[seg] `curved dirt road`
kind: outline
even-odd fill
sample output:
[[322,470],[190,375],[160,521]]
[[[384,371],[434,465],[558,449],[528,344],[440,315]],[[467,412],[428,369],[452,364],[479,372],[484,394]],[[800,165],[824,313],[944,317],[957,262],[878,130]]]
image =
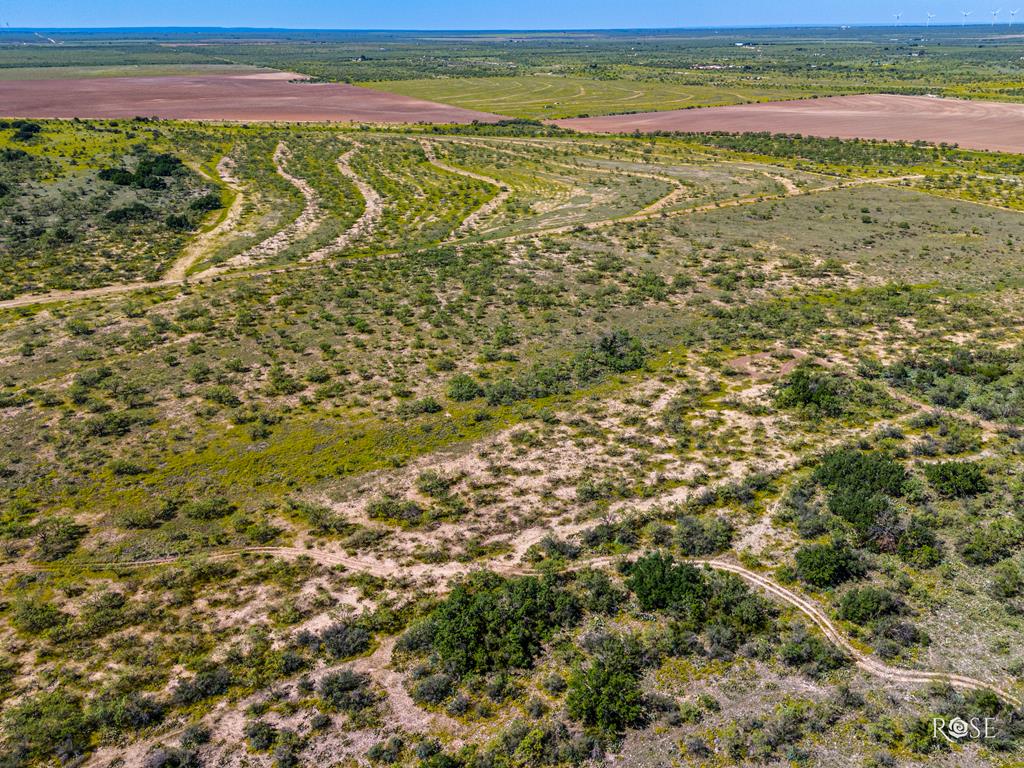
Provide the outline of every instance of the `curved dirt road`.
[[688,562],[735,574],[748,583],[761,589],[773,597],[794,607],[812,621],[832,643],[853,658],[859,668],[877,677],[895,682],[911,684],[925,684],[933,682],[949,683],[955,687],[971,690],[990,690],[1002,700],[1015,708],[1021,708],[1021,701],[1018,697],[995,685],[966,676],[948,673],[914,670],[888,665],[858,649],[835,625],[819,607],[806,598],[761,575],[735,563],[719,559],[692,559]]
[[248,265],[256,261],[272,256],[313,231],[324,216],[317,193],[307,181],[288,172],[286,164],[292,153],[284,142],[279,142],[272,157],[277,173],[299,191],[303,197],[304,206],[298,217],[284,227],[245,251],[220,264],[216,265],[213,269],[221,269]]
[[[820,187],[801,189],[793,194],[763,195],[728,199],[687,208],[651,213],[638,213],[595,221],[534,230],[503,236],[481,239],[483,243],[499,243],[567,233],[577,229],[593,230],[625,223],[644,221],[662,217],[673,217],[700,214],[740,206],[750,205],[793,197],[820,193],[870,184],[887,184],[922,178],[919,174],[907,176],[851,179]],[[158,281],[117,284],[88,289],[53,291],[43,294],[31,294],[0,301],[0,310],[25,307],[62,301],[73,301],[104,297],[144,290],[150,290],[179,285],[187,281],[163,279]],[[215,274],[213,270],[206,270],[189,278],[187,282],[196,283],[287,272],[311,268],[314,263],[306,262]],[[394,251],[377,254],[375,258],[392,258],[429,250],[425,247],[409,251]]]
[[[889,665],[859,649],[813,601],[758,573],[729,560],[717,558],[684,558],[685,562],[735,574],[751,585],[799,611],[818,627],[828,640],[852,658],[858,668],[881,679],[906,684],[947,683],[955,687],[970,690],[989,690],[1014,709],[1022,706],[1021,699],[999,686],[967,676],[950,673],[916,670]],[[325,566],[338,566],[388,579],[399,573],[409,576],[431,576],[439,592],[444,592],[446,579],[476,570],[487,569],[509,576],[530,575],[538,572],[535,568],[514,563],[487,561],[473,564],[453,563],[440,566],[425,564],[405,567],[393,560],[354,557],[339,553],[313,549],[265,546],[223,550],[205,555],[208,559],[221,560],[229,559],[248,553],[269,555],[286,558],[306,556]],[[172,564],[186,557],[168,557],[120,563],[86,563],[81,567],[102,568],[130,568]],[[569,570],[609,566],[621,559],[618,555],[591,559],[571,564]],[[0,571],[25,572],[49,569],[45,566],[26,565],[0,566]]]

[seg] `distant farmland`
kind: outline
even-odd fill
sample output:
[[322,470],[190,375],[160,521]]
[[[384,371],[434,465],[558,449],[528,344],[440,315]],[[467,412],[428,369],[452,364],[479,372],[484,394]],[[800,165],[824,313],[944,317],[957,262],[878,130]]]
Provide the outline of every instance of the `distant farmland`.
[[813,89],[761,88],[738,86],[689,85],[624,79],[603,80],[556,76],[530,75],[517,77],[462,78],[441,78],[367,83],[367,87],[475,110],[498,113],[515,117],[539,119],[554,119],[592,115],[603,115],[735,104],[797,98],[814,94]]
[[559,126],[585,132],[620,133],[672,131],[685,132],[765,132],[827,137],[873,139],[955,144],[966,148],[1008,152],[1024,152],[1024,105],[911,96],[876,94],[725,107],[700,110],[681,110],[558,121]]
[[139,116],[192,120],[399,123],[431,122],[440,123],[463,123],[498,120],[499,116],[338,83],[301,83],[293,81],[298,75],[280,72],[243,75],[211,75],[172,77],[121,77],[27,80],[0,80],[0,113],[6,117],[39,118],[128,118]]

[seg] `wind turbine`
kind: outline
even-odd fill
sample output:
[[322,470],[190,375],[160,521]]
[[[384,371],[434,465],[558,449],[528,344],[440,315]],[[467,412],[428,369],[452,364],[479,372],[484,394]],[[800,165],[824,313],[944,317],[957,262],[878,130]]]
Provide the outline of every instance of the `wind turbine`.
[[936,17],[936,14],[928,12],[927,14],[926,12],[926,27],[930,27],[930,21]]
[[903,16],[902,11],[898,12],[893,14],[894,19],[895,17],[896,25],[899,26],[901,17]]
[[969,17],[973,12],[968,10],[964,10],[961,12],[962,16],[962,27],[965,26],[968,15]]
[[996,9],[991,11],[992,19],[992,26],[996,25],[998,15],[1001,13],[1001,9]]
[[1009,11],[1009,17],[1008,26],[1012,26],[1014,18],[1020,11],[1019,7],[1018,9]]

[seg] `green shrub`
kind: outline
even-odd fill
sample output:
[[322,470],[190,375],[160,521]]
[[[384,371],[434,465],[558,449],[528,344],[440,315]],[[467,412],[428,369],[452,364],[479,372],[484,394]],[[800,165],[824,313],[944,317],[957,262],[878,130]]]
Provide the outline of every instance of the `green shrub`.
[[1009,525],[1001,521],[996,521],[985,527],[975,527],[964,534],[958,542],[958,548],[962,556],[967,563],[978,566],[991,565],[1010,555],[1014,548],[1020,541],[1021,537],[1019,531],[1011,529]]
[[815,480],[831,490],[838,492],[852,492],[872,494],[880,493],[896,497],[902,495],[902,487],[908,476],[902,465],[884,453],[876,452],[864,452],[853,449],[845,448],[832,451],[823,456],[814,474]]
[[189,518],[200,520],[211,520],[223,518],[232,513],[237,507],[224,497],[217,496],[206,499],[192,501],[182,506],[182,512]]
[[220,196],[217,193],[209,192],[189,202],[189,207],[191,210],[205,213],[223,208]]
[[939,495],[949,498],[959,498],[977,495],[988,491],[989,483],[980,465],[974,462],[959,462],[951,461],[929,464],[925,465],[924,472],[929,482]]
[[415,524],[421,521],[425,512],[415,501],[400,499],[393,496],[384,496],[370,502],[367,506],[367,515],[372,519],[397,522],[408,524]]
[[454,401],[461,402],[470,401],[475,399],[483,394],[483,389],[476,380],[466,374],[457,374],[448,381],[446,393],[448,398]]
[[677,548],[684,556],[699,556],[715,554],[725,551],[730,547],[735,531],[734,527],[726,518],[719,516],[703,521],[693,516],[683,516],[677,519],[674,540]]
[[706,584],[700,570],[684,563],[675,563],[671,555],[655,552],[642,557],[629,567],[626,585],[636,596],[641,607],[646,610],[669,609],[676,613],[693,617],[703,615],[703,606],[707,596]]
[[455,691],[455,680],[450,676],[443,673],[436,673],[428,676],[416,682],[412,689],[411,694],[414,700],[419,703],[437,705],[449,698]]
[[164,220],[164,224],[170,229],[178,231],[187,231],[193,229],[195,226],[192,221],[188,216],[181,214],[169,214]]
[[403,740],[397,736],[391,736],[385,741],[379,742],[370,747],[367,753],[367,758],[372,762],[377,762],[387,764],[394,764],[399,762],[405,747]]
[[489,572],[474,573],[458,583],[449,595],[430,615],[432,648],[446,669],[460,675],[472,672],[484,673],[499,670],[529,667],[555,628],[571,624],[578,620],[580,612],[575,598],[552,580],[529,577],[506,579]]
[[831,494],[828,499],[828,508],[831,513],[851,524],[860,534],[867,534],[879,519],[891,511],[891,504],[887,496],[881,493],[873,492],[868,489],[861,488],[850,490],[845,488]]
[[869,586],[846,591],[840,600],[839,611],[840,618],[858,624],[867,624],[884,616],[900,612],[902,608],[902,604],[897,597],[887,590]]
[[70,617],[52,603],[37,599],[31,599],[16,604],[10,616],[11,624],[19,631],[30,634],[39,634],[53,628],[66,624]]
[[408,416],[441,412],[444,408],[437,399],[431,396],[427,396],[413,401],[403,403],[397,408],[397,412],[401,415]]
[[860,559],[845,544],[812,544],[801,547],[795,555],[797,575],[806,583],[819,587],[831,587],[862,575],[864,569]]
[[320,634],[320,642],[325,652],[336,659],[348,658],[365,652],[370,646],[372,639],[372,635],[366,628],[351,620],[344,620],[326,627]]
[[201,672],[190,679],[178,681],[172,693],[172,700],[179,705],[190,705],[224,693],[228,690],[232,682],[232,677],[229,671],[222,667]]
[[416,477],[415,483],[417,490],[436,499],[443,499],[447,497],[452,486],[458,482],[458,477],[443,475],[436,471],[432,470],[425,470]]
[[366,675],[349,670],[343,669],[325,676],[320,682],[319,691],[322,698],[332,709],[347,712],[357,712],[373,705],[375,698],[370,688],[370,678]]
[[804,628],[800,627],[785,638],[779,648],[779,656],[785,664],[799,669],[806,674],[816,678],[848,664],[850,660],[845,654],[829,642],[807,632]]
[[154,697],[133,691],[128,693],[105,693],[89,702],[88,713],[102,727],[114,733],[122,733],[152,726],[161,722],[165,714],[165,706]]
[[261,720],[254,720],[247,723],[244,728],[244,734],[248,742],[250,749],[259,752],[263,752],[269,750],[276,742],[278,733],[276,728],[271,724]]
[[851,395],[851,389],[846,379],[821,368],[812,363],[801,363],[786,379],[777,386],[775,393],[775,404],[781,408],[800,408],[814,416],[839,417],[845,412],[847,403]]
[[898,541],[897,552],[904,561],[919,568],[929,568],[939,564],[943,558],[942,546],[934,532],[929,521],[923,517],[915,515],[910,520],[905,530]]
[[578,667],[570,674],[566,698],[566,706],[569,716],[604,735],[612,737],[621,733],[627,728],[640,725],[646,717],[645,699],[640,684],[642,669],[636,660],[618,643],[607,643],[601,655]]
[[111,222],[116,223],[123,223],[144,220],[148,218],[152,215],[152,210],[146,205],[142,203],[136,202],[110,210],[105,214],[105,218]]
[[65,557],[75,550],[82,539],[88,532],[88,527],[77,523],[73,519],[66,517],[53,517],[39,523],[35,528],[36,544],[36,553],[38,558],[45,561],[54,561]]
[[46,691],[24,698],[4,713],[3,720],[6,737],[4,744],[6,764],[16,766],[50,762],[65,763],[77,758],[88,749],[94,724],[83,710],[80,698],[58,687],[51,691]]
[[228,407],[236,407],[241,405],[241,401],[228,385],[217,385],[207,388],[203,393],[204,397],[212,402]]

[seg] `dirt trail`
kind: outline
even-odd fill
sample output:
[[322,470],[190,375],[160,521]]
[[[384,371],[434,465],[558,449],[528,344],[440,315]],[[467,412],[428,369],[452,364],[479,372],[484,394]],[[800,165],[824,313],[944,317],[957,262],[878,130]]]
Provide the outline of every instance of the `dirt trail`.
[[799,189],[795,192],[778,195],[753,195],[745,197],[722,200],[664,213],[646,213],[642,212],[605,220],[567,225],[515,234],[493,240],[492,242],[514,241],[544,236],[563,234],[580,229],[593,230],[614,224],[646,221],[662,215],[671,216],[690,215],[778,200],[860,186],[867,184],[885,184],[923,177],[917,175],[906,176],[849,180],[811,189]]
[[772,174],[765,172],[765,175],[782,186],[786,192],[786,194],[791,196],[800,194],[801,190],[792,179],[781,175]]
[[360,217],[332,243],[314,251],[304,258],[305,262],[315,262],[344,249],[360,238],[370,234],[376,227],[383,213],[383,201],[378,192],[352,169],[350,162],[355,153],[365,146],[353,141],[354,147],[340,156],[337,162],[338,171],[355,185],[364,200],[364,210]]
[[471,233],[480,221],[498,209],[507,200],[511,193],[507,186],[495,179],[467,170],[455,167],[438,160],[434,151],[433,145],[428,140],[421,140],[421,145],[429,162],[436,167],[442,170],[459,175],[481,181],[498,188],[498,194],[470,213],[446,239],[446,243]]
[[390,667],[397,637],[391,637],[384,640],[371,655],[357,659],[352,665],[352,669],[369,675],[385,690],[394,720],[404,731],[426,733],[433,727],[440,726],[453,733],[457,733],[463,730],[463,726],[457,721],[442,713],[432,713],[418,706],[411,697],[405,687],[402,674]]
[[[920,174],[894,177],[852,179],[825,186],[802,190],[792,195],[762,195],[730,199],[688,208],[656,213],[641,213],[589,222],[535,230],[498,237],[481,239],[485,243],[500,243],[566,233],[579,229],[593,230],[622,223],[650,220],[660,216],[672,217],[699,214],[716,210],[754,204],[793,197],[827,192],[870,184],[887,184],[923,178]],[[98,298],[143,290],[149,290],[181,284],[183,280],[165,280],[120,284],[89,289],[69,290],[27,295],[0,302],[0,310],[63,301],[71,301]],[[211,274],[211,269],[190,277],[188,282],[197,283],[287,272],[310,268],[313,264],[301,263],[232,273]],[[419,249],[412,251],[396,251],[378,254],[376,258],[393,258],[424,250]]]
[[[779,584],[765,576],[726,559],[685,558],[687,562],[734,574],[776,599],[786,603],[801,612],[819,628],[828,640],[850,656],[861,670],[886,680],[907,684],[946,683],[969,690],[990,690],[1002,700],[1016,708],[1021,708],[1021,700],[1003,688],[971,677],[949,673],[907,669],[886,664],[856,647],[813,601]],[[306,556],[325,566],[340,566],[384,578],[392,578],[397,575],[429,577],[439,592],[444,592],[447,579],[476,570],[489,569],[507,576],[534,574],[536,569],[516,562],[482,561],[472,564],[453,563],[440,566],[423,564],[405,567],[393,560],[354,557],[330,551],[292,547],[248,547],[210,553],[204,557],[214,560],[230,559],[245,553],[263,554],[286,558]],[[115,567],[124,568],[169,564],[185,559],[181,556],[120,563],[90,563],[82,567],[105,568]],[[621,556],[607,556],[580,561],[571,565],[568,570],[610,566],[620,560]],[[396,672],[385,671],[383,684],[391,696],[391,688],[402,689],[398,697],[406,696]],[[54,567],[21,564],[12,566],[0,566],[0,571],[26,572]],[[520,539],[538,540],[549,531],[537,529],[534,536],[522,535]],[[388,663],[381,658],[367,664],[379,671]]]
[[232,174],[230,169],[233,163],[226,154],[219,162],[216,168],[219,178],[215,179],[205,172],[201,166],[193,166],[196,172],[213,182],[227,186],[233,192],[234,197],[224,216],[215,226],[196,237],[188,244],[182,254],[165,274],[162,280],[171,283],[182,282],[186,277],[188,270],[206,254],[211,244],[224,233],[232,230],[238,225],[245,199],[236,179]]
[[859,668],[871,674],[890,681],[912,684],[923,684],[933,682],[948,683],[956,687],[972,690],[990,690],[1005,702],[1016,708],[1021,708],[1021,700],[1007,691],[995,685],[966,676],[947,673],[914,670],[887,665],[857,648],[813,602],[763,576],[735,563],[719,559],[696,559],[689,562],[732,573],[776,598],[791,605],[810,619],[832,643],[851,656]]
[[311,233],[324,218],[324,213],[320,207],[318,195],[311,185],[304,179],[294,176],[287,171],[286,164],[292,155],[285,142],[280,142],[276,147],[273,158],[277,173],[300,191],[304,199],[304,207],[298,217],[291,223],[245,251],[216,266],[216,269],[245,266],[274,255]]

